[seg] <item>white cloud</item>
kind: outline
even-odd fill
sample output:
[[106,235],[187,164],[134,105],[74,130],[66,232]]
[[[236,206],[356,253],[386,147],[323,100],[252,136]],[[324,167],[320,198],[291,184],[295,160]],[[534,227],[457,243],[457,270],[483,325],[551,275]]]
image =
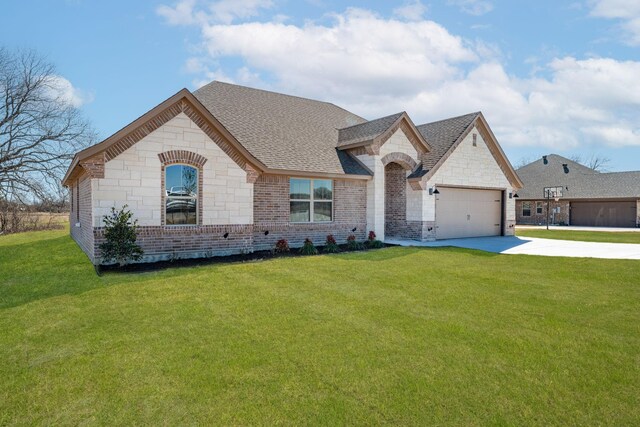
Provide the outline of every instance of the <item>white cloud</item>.
[[423,15],[427,12],[428,8],[419,0],[414,0],[414,1],[406,3],[402,6],[395,9],[393,11],[394,16],[410,21],[418,21],[422,19]]
[[[273,6],[273,0],[221,0],[215,1],[179,0],[173,7],[165,5],[160,5],[156,10],[157,13],[165,18],[168,24],[173,25],[188,25],[210,21],[228,24],[238,19],[247,19],[258,15],[261,9],[267,9]],[[195,9],[199,6],[203,6],[206,9]]]
[[611,19],[615,19],[620,22],[620,26],[623,36],[622,35],[623,42],[632,46],[640,46],[640,1],[636,0],[590,0],[591,9],[590,16]]
[[94,98],[92,94],[83,91],[73,86],[71,82],[62,76],[55,75],[48,78],[47,86],[50,91],[53,98],[56,98],[62,102],[76,108],[78,108],[88,103],[92,102]]
[[[508,74],[501,62],[503,58],[499,51],[487,43],[466,40],[451,33],[439,24],[429,20],[409,21],[383,17],[363,9],[348,9],[325,24],[310,22],[300,25],[271,22],[247,22],[239,24],[222,24],[213,19],[199,24],[205,55],[188,61],[185,68],[199,76],[195,86],[218,79],[332,102],[370,119],[404,110],[408,111],[417,124],[480,110],[484,112],[501,143],[506,146],[548,147],[560,151],[588,144],[595,146],[640,146],[640,126],[637,120],[640,102],[640,62],[598,58],[562,57],[534,64],[546,78],[536,76],[521,78]],[[225,65],[229,59],[242,65],[231,68]]]
[[165,5],[161,5],[155,10],[159,15],[165,18],[168,24],[173,25],[188,25],[196,23],[197,19],[194,13],[194,7],[197,0],[181,0],[173,7]]
[[456,6],[465,13],[478,16],[485,14],[491,11],[494,7],[492,1],[482,0],[447,0],[447,4]]

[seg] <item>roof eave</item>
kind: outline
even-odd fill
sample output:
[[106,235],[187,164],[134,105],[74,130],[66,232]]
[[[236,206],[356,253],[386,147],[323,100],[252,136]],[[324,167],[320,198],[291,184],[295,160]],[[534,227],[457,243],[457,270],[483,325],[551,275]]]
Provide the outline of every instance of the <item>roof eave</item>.
[[246,160],[260,172],[266,171],[267,167],[240,144],[237,140],[211,113],[188,89],[184,88],[179,91],[115,133],[99,143],[82,150],[75,154],[69,167],[62,181],[63,186],[69,186],[68,180],[81,161],[97,154],[103,152],[116,142],[130,134],[149,120],[171,106],[183,99],[185,99],[219,131],[231,145],[244,156]]

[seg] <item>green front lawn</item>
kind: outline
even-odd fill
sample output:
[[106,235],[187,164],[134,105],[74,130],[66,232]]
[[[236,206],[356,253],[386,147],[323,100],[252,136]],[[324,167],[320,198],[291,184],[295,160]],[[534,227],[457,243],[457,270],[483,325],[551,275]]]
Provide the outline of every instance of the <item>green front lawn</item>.
[[614,232],[592,231],[561,230],[553,229],[549,230],[543,229],[528,229],[518,228],[516,231],[517,236],[528,237],[533,237],[553,239],[579,241],[599,242],[620,243],[627,243],[640,244],[640,232]]
[[639,425],[640,416],[640,262],[634,261],[499,255],[463,249],[392,248],[360,253],[202,266],[134,274],[111,273],[98,278],[86,258],[63,231],[0,237],[0,424],[229,425],[271,424],[556,425]]

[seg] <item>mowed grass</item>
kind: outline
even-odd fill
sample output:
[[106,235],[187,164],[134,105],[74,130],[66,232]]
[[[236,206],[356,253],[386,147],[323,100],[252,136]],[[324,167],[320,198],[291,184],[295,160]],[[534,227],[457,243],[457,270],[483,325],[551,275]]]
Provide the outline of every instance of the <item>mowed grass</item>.
[[63,231],[0,237],[0,425],[23,424],[270,425],[274,424],[539,425],[640,425],[640,261],[578,259],[499,255],[453,248],[391,248],[369,252],[192,267],[134,274],[111,273],[98,278],[84,255]]
[[533,237],[564,240],[596,242],[625,243],[640,244],[640,232],[626,231],[615,232],[570,230],[561,230],[553,229],[549,230],[543,229],[526,229],[518,228],[516,231],[517,236],[528,237]]

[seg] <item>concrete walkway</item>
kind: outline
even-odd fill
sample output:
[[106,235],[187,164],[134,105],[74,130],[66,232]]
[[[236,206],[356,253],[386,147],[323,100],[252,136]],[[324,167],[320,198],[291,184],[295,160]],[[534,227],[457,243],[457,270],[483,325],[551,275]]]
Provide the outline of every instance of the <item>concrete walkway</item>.
[[613,259],[629,259],[640,260],[640,244],[612,243],[586,242],[524,237],[508,236],[504,237],[485,237],[441,240],[433,242],[423,242],[408,240],[389,239],[384,242],[404,246],[439,247],[449,246],[481,250],[489,252],[505,254],[520,254],[563,257],[579,257]]
[[[640,227],[633,228],[613,227],[598,227],[576,226],[558,226],[550,225],[549,228],[551,230],[561,230],[584,231],[613,232],[640,232]],[[533,229],[546,229],[546,225],[516,225],[516,229],[522,230]]]

